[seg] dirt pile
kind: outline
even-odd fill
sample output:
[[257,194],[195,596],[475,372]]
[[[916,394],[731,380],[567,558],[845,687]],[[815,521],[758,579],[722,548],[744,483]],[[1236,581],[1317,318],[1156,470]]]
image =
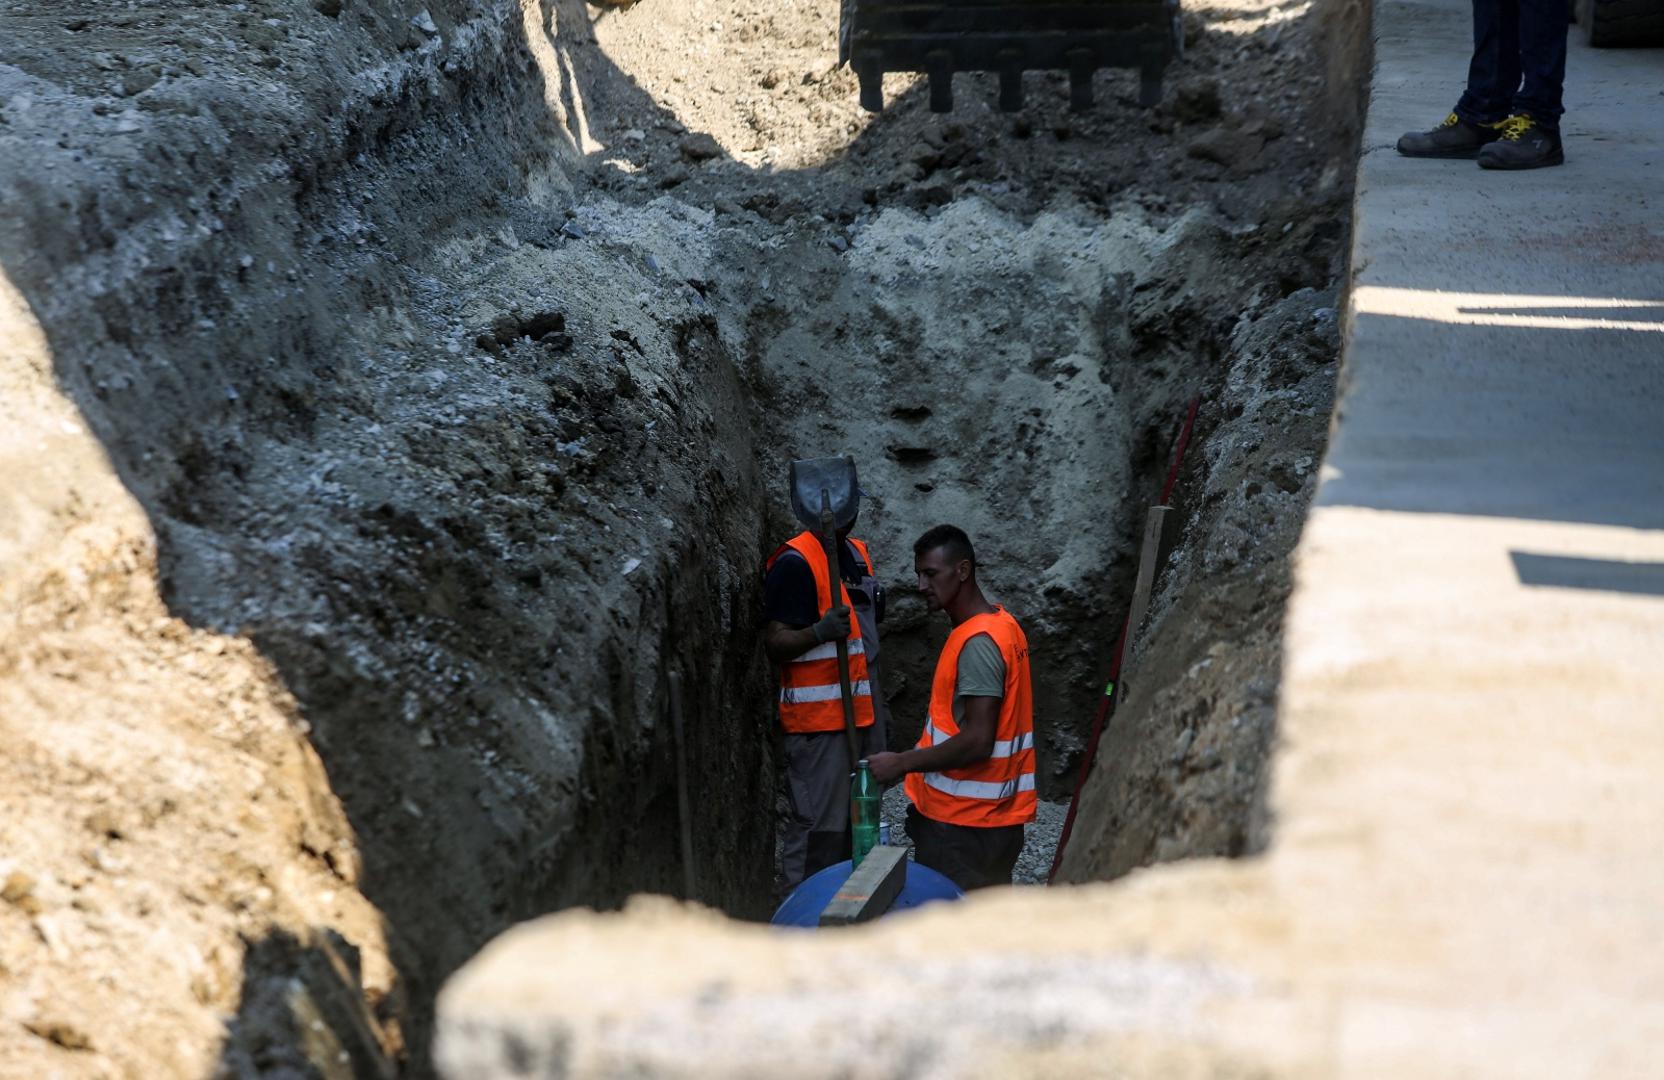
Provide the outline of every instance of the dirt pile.
[[[264,944],[280,939],[331,953],[346,939],[354,966],[347,1018],[365,1007],[359,995],[396,1013],[399,993],[379,915],[355,887],[364,869],[352,828],[306,735],[306,722],[271,666],[248,641],[193,626],[169,613],[156,589],[158,548],[141,508],[120,483],[79,412],[53,389],[48,346],[18,293],[0,282],[0,402],[6,435],[0,453],[7,477],[0,597],[0,726],[6,739],[0,817],[0,1016],[0,1076],[205,1074]],[[325,981],[293,991],[310,1002],[339,985],[333,970]],[[354,1049],[368,1060],[385,1054],[374,1038]]]
[[[1199,609],[1191,650],[1238,638],[1256,709],[1269,700],[1277,604],[1246,597],[1287,550],[1321,438],[1321,417],[1333,348],[1316,313],[1335,280],[1344,199],[1307,10],[1241,2],[1189,13],[1190,55],[1161,110],[1136,109],[1132,76],[1104,76],[1097,112],[1069,115],[1060,79],[1031,89],[1031,109],[1008,118],[962,87],[959,113],[932,118],[903,80],[877,119],[858,112],[851,77],[832,68],[835,3],[648,2],[598,15],[566,0],[258,0],[217,7],[153,0],[114,13],[12,4],[0,40],[0,263],[4,274],[9,476],[0,594],[0,726],[15,749],[1,764],[0,1074],[351,1073],[422,1069],[436,982],[501,927],[542,910],[678,888],[673,766],[662,687],[673,667],[689,679],[702,900],[746,916],[767,910],[774,782],[767,675],[757,643],[758,565],[784,535],[783,465],[791,456],[854,451],[874,498],[864,520],[897,601],[886,631],[899,743],[917,729],[927,668],[942,634],[908,598],[910,538],[937,520],[959,520],[980,540],[989,582],[1038,639],[1047,793],[1064,791],[1176,414],[1198,390],[1218,404],[1187,485],[1208,494],[1160,608],[1178,613],[1236,571],[1242,599]],[[1083,874],[1237,843],[1172,808],[1184,785],[1114,817],[1117,832],[1167,837],[1089,864]],[[1151,710],[1153,730],[1230,721],[1235,704],[1181,689]],[[1227,769],[1221,804],[1246,813],[1259,765]],[[1263,716],[1236,750],[1250,757],[1270,735]],[[1157,769],[1154,758],[1116,782],[1137,789]]]

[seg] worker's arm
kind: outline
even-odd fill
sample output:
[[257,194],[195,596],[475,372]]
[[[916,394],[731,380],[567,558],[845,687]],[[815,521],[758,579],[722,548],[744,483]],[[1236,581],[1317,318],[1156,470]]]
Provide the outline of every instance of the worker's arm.
[[910,772],[933,772],[970,766],[988,759],[993,752],[1002,698],[996,697],[973,696],[961,698],[964,704],[963,715],[959,732],[940,744],[898,753],[880,752],[869,759],[874,778],[880,783],[891,783]]
[[765,626],[765,651],[771,662],[778,666],[790,662],[821,643],[847,638],[850,632],[850,608],[839,604],[824,614],[818,622],[808,627],[796,628],[771,620]]

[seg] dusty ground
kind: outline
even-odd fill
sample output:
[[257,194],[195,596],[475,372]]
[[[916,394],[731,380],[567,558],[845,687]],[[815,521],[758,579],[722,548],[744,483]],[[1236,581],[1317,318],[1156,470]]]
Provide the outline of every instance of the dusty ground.
[[1022,116],[990,112],[991,87],[963,78],[958,112],[933,118],[902,79],[877,119],[857,111],[852,78],[831,68],[834,4],[645,3],[601,15],[572,3],[261,0],[213,9],[154,0],[111,15],[96,5],[12,4],[0,21],[0,189],[7,397],[16,403],[9,486],[0,660],[5,901],[0,907],[0,1075],[301,1075],[425,1068],[424,1032],[436,981],[504,924],[545,909],[680,888],[663,674],[679,666],[690,678],[701,898],[743,915],[766,912],[773,766],[756,616],[760,557],[784,534],[783,465],[793,455],[856,452],[874,499],[863,521],[898,600],[886,631],[899,743],[917,729],[925,671],[942,634],[906,596],[911,536],[945,518],[978,536],[992,590],[1024,619],[1036,644],[1046,793],[1064,794],[1134,565],[1130,548],[1184,402],[1200,391],[1209,403],[1183,485],[1193,508],[1159,599],[1146,709],[1126,708],[1075,876],[1110,874],[1147,860],[1251,848],[1272,699],[1282,560],[1296,533],[1332,385],[1332,308],[1345,202],[1340,92],[1318,63],[1330,25],[1309,6],[1244,3],[1190,9],[1187,55],[1160,110],[1136,109],[1129,75],[1101,75],[1099,109],[1073,117],[1060,84],[1037,76]]

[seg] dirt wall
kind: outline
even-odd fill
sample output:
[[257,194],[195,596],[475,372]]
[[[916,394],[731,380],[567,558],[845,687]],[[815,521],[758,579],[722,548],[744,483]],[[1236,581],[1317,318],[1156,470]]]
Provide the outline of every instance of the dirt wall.
[[[1241,238],[1247,247],[1276,251],[1276,272],[1249,296],[1221,342],[1222,363],[1204,378],[1196,443],[1177,482],[1151,607],[1124,667],[1119,701],[1084,783],[1058,881],[1075,883],[1118,878],[1142,866],[1190,858],[1252,855],[1266,850],[1273,829],[1268,800],[1282,663],[1282,621],[1291,586],[1291,559],[1316,487],[1336,392],[1349,222],[1344,206],[1352,184],[1341,168],[1356,152],[1371,64],[1367,2],[1332,0],[1306,9],[1298,25],[1271,23],[1276,53],[1321,63],[1307,107],[1307,133],[1330,157],[1313,186],[1280,205],[1289,218],[1272,239],[1255,232]],[[1324,287],[1291,289],[1290,259],[1326,267]]]
[[510,218],[530,235],[555,235],[585,148],[580,70],[593,63],[581,4],[268,1],[230,7],[151,3],[120,11],[12,4],[0,36],[0,251],[8,292],[6,374],[26,427],[8,441],[8,491],[4,681],[6,871],[0,1073],[137,1069],[142,1075],[269,1074],[374,1074],[409,1056],[422,1071],[427,1005],[438,979],[500,926],[543,909],[679,888],[671,741],[662,706],[665,672],[678,666],[687,678],[705,900],[743,912],[767,901],[768,834],[742,827],[773,794],[767,740],[740,728],[767,714],[751,619],[760,528],[743,391],[694,292],[651,312],[620,296],[640,269],[595,262],[580,280],[471,278]]

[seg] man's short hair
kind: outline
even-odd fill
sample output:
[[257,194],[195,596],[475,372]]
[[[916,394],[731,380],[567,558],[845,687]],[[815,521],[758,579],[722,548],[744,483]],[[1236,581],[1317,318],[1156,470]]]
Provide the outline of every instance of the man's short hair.
[[914,553],[916,558],[939,548],[944,550],[950,563],[969,560],[973,574],[977,566],[974,549],[968,535],[959,527],[949,524],[941,524],[926,531],[914,544]]

